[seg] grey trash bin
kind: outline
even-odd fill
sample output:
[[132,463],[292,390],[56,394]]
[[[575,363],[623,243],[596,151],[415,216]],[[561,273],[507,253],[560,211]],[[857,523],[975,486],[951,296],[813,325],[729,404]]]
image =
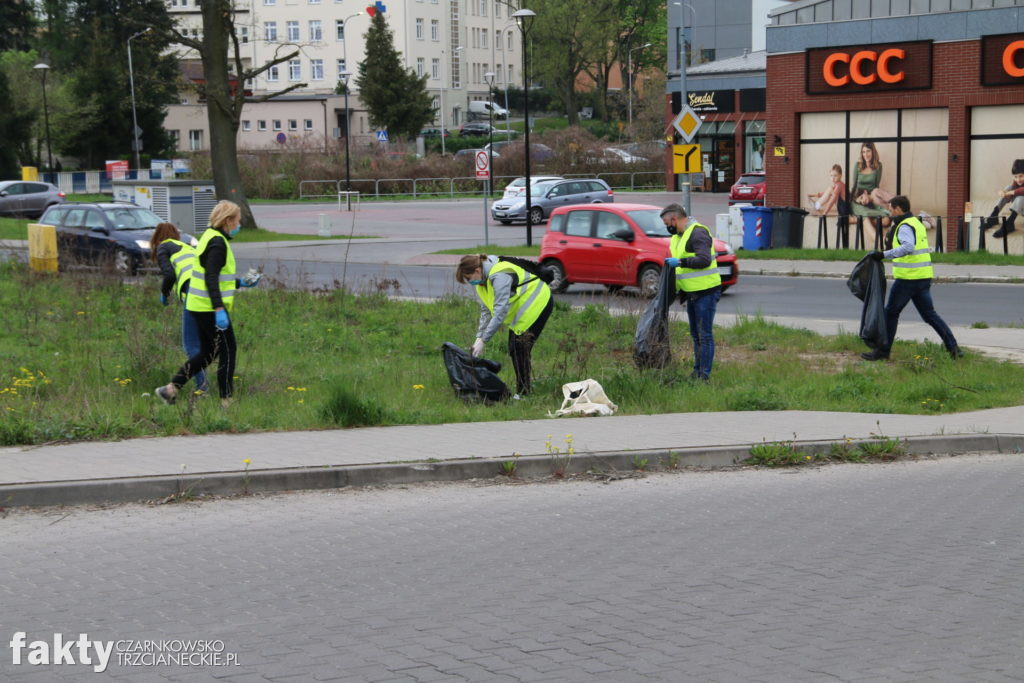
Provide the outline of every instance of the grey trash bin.
[[808,211],[798,207],[772,207],[773,215],[771,241],[771,248],[789,247],[802,248],[803,244],[804,218],[808,215]]

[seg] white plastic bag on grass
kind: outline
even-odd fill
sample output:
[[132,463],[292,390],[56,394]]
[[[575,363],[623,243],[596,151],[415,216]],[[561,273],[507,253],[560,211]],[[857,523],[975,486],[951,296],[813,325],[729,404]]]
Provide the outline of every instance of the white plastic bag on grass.
[[575,415],[598,416],[611,415],[617,411],[617,405],[610,401],[599,383],[591,378],[582,381],[563,384],[562,388],[564,399],[560,409],[554,412],[554,416]]

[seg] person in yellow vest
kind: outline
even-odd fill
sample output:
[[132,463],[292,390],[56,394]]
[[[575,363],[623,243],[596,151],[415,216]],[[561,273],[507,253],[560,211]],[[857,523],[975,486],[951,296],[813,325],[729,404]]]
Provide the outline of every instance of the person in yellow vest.
[[681,205],[674,203],[665,207],[660,215],[668,231],[672,236],[670,243],[670,258],[665,259],[665,267],[675,268],[676,288],[680,302],[686,305],[690,331],[694,347],[694,363],[691,379],[709,381],[715,352],[713,326],[718,302],[721,296],[721,279],[716,261],[713,237],[708,227],[691,218]]
[[501,260],[496,256],[483,254],[464,255],[457,267],[455,278],[458,283],[473,285],[481,303],[478,330],[471,351],[473,356],[481,356],[486,343],[496,334],[503,322],[509,327],[508,348],[516,378],[516,392],[512,398],[518,399],[530,393],[532,381],[532,348],[539,337],[553,309],[553,298],[549,287],[539,276],[512,262]]
[[888,336],[888,342],[884,347],[860,354],[863,359],[871,361],[885,360],[889,358],[901,313],[908,303],[913,302],[922,319],[934,329],[953,359],[961,358],[963,354],[951,330],[934,308],[930,289],[934,273],[931,260],[926,228],[921,219],[912,215],[909,198],[898,194],[888,201],[894,227],[885,238],[889,250],[872,252],[872,258],[877,260],[892,259],[893,281],[885,308],[885,317]]
[[229,242],[240,230],[241,212],[239,205],[222,199],[211,212],[208,225],[195,249],[196,257],[188,287],[186,309],[193,317],[200,338],[200,350],[186,361],[172,378],[170,383],[156,388],[155,395],[168,404],[173,404],[180,389],[184,384],[216,359],[218,363],[217,377],[219,393],[224,406],[228,405],[233,392],[233,379],[236,355],[236,342],[230,317],[236,289],[243,286],[252,286],[236,279],[236,263]]
[[[172,298],[182,303],[182,343],[187,359],[200,352],[200,341],[194,318],[184,305],[195,260],[195,252],[192,245],[181,241],[181,233],[173,223],[164,222],[157,225],[151,240],[151,258],[158,266],[162,275],[160,301],[166,307]],[[209,389],[205,371],[201,371],[194,376],[197,391],[205,393]]]

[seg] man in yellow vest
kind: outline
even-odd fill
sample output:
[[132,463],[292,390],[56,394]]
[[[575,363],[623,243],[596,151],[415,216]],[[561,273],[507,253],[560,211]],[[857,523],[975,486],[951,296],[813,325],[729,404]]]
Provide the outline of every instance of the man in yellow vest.
[[922,319],[934,329],[953,359],[961,358],[963,354],[950,328],[935,310],[930,290],[934,272],[932,266],[926,228],[920,219],[912,215],[909,199],[901,194],[890,199],[889,207],[894,227],[886,237],[887,252],[875,251],[871,256],[877,260],[892,259],[894,281],[884,310],[889,343],[878,349],[860,354],[867,361],[887,360],[895,337],[900,314],[909,302],[913,302]]
[[708,227],[689,217],[682,205],[674,203],[664,208],[660,215],[667,229],[672,236],[670,243],[670,258],[665,259],[665,266],[675,269],[676,287],[680,302],[686,304],[690,330],[694,348],[694,367],[690,378],[709,382],[715,350],[713,327],[717,304],[721,296],[721,280],[716,259],[713,238]]

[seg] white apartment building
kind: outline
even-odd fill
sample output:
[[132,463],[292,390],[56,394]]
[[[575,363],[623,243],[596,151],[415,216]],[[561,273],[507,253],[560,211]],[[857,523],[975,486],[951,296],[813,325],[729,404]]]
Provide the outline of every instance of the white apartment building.
[[[298,54],[245,84],[256,97],[301,83],[306,85],[272,101],[245,104],[238,136],[239,150],[274,147],[298,139],[328,146],[337,144],[335,139],[351,134],[350,143],[371,144],[377,139],[359,100],[355,79],[365,51],[364,35],[369,27],[370,12],[384,10],[395,46],[409,69],[427,77],[427,88],[434,96],[436,115],[434,125],[455,128],[465,121],[469,101],[487,99],[486,72],[494,72],[496,90],[521,85],[521,36],[511,15],[518,7],[517,0],[292,0],[236,0],[236,24],[245,65],[260,65],[278,55],[298,50]],[[169,107],[164,126],[177,138],[179,151],[208,150],[209,136],[204,103],[194,94],[183,94],[180,104]],[[170,12],[186,35],[201,36],[201,16],[195,0],[167,0]],[[348,110],[343,96],[334,94],[341,72],[350,72]],[[197,59],[193,50],[180,50],[182,60]]]

